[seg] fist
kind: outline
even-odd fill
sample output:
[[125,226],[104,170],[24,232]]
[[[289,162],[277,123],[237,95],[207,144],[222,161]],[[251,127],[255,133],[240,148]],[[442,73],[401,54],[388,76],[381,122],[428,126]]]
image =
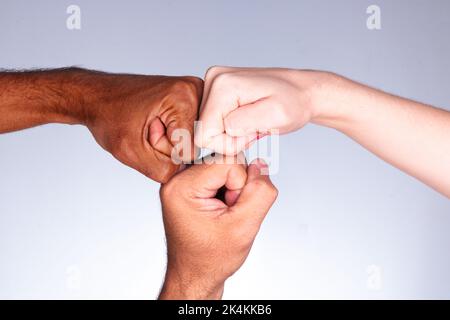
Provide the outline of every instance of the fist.
[[205,75],[205,84],[199,119],[202,127],[196,133],[195,141],[199,147],[208,148],[223,154],[233,155],[248,147],[259,138],[265,135],[276,133],[283,134],[302,128],[315,114],[316,101],[313,94],[317,85],[321,83],[322,76],[319,72],[274,68],[245,68],[223,67],[211,67]]
[[192,166],[177,175],[161,188],[161,197],[168,252],[168,264],[165,284],[160,298],[182,298],[186,299],[207,298],[220,298],[225,280],[238,270],[245,260],[263,220],[277,196],[277,191],[266,174],[267,166],[263,161],[255,161],[247,168],[243,161],[237,162],[235,157],[227,157],[209,164],[210,159],[205,159],[205,163]]
[[[150,178],[159,182],[167,182],[178,169],[181,160],[191,161],[195,154],[193,142],[193,126],[198,114],[198,109],[203,87],[202,79],[191,77],[149,76],[133,75],[112,75],[104,74],[100,80],[104,91],[97,93],[98,99],[96,104],[89,106],[87,126],[99,144],[121,162],[137,170]],[[181,144],[186,147],[177,151],[178,159],[172,159],[174,146],[177,144],[172,135],[176,129],[184,129],[189,140]]]

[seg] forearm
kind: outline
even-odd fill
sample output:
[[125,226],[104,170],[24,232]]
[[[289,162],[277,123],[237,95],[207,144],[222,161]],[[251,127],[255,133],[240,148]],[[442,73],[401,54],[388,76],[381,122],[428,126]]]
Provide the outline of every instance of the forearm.
[[161,300],[219,300],[222,298],[224,287],[224,283],[220,282],[212,284],[210,282],[211,279],[202,279],[190,277],[187,277],[181,273],[168,268],[163,286],[158,299]]
[[347,135],[384,160],[422,181],[450,198],[450,112],[398,97],[373,89],[340,77],[332,76],[327,93],[323,95],[321,105],[326,106],[316,116],[313,122],[336,129]]
[[83,122],[84,116],[82,107],[84,103],[84,97],[77,83],[77,78],[86,71],[80,71],[76,69],[56,69],[58,70],[38,71],[12,72],[0,72],[0,111],[2,115],[0,119],[0,133],[8,132],[53,122],[74,124]]
[[145,76],[139,75],[113,74],[76,68],[66,68],[41,71],[7,72],[0,72],[0,111],[1,115],[0,122],[0,133],[18,130],[48,123],[87,124],[101,112],[102,107],[114,100],[119,101],[149,84],[152,80]]

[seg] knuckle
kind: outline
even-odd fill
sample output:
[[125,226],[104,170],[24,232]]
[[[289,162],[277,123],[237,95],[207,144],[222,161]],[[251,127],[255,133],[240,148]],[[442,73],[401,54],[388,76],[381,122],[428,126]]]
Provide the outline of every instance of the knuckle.
[[215,77],[218,73],[224,69],[224,67],[223,66],[213,65],[215,66],[210,66],[207,70],[205,74],[205,78],[206,80],[210,80]]
[[196,90],[195,84],[192,82],[188,80],[181,78],[178,78],[174,79],[171,85],[171,91],[178,93],[184,94],[184,93],[188,92],[190,93]]
[[203,88],[204,83],[202,79],[197,77],[191,76],[187,76],[183,78],[189,85],[190,87],[191,94],[197,97],[198,98],[200,98],[202,94]]
[[173,97],[181,107],[188,108],[188,109],[197,110],[201,98],[202,86],[202,80],[194,77],[184,77],[186,78],[178,79],[174,80],[171,86],[171,93]]
[[258,192],[267,196],[271,196],[271,197],[277,194],[277,189],[272,185],[274,184],[268,183],[268,182],[261,179],[257,179],[252,182],[253,186]]
[[279,191],[273,184],[271,184],[270,195],[274,201],[277,197],[278,197]]
[[217,75],[215,77],[212,81],[211,88],[213,90],[221,89],[225,89],[229,87],[232,82],[232,76],[234,76],[230,73],[224,72],[226,73],[220,73]]
[[203,79],[202,79],[198,77],[192,76],[188,76],[190,77],[184,77],[187,79],[192,83],[194,84],[197,89],[200,88],[200,89],[203,88],[204,83]]
[[260,191],[265,190],[266,187],[267,189],[267,185],[263,180],[259,179],[256,179],[251,182],[253,186],[254,189],[260,190],[262,190]]

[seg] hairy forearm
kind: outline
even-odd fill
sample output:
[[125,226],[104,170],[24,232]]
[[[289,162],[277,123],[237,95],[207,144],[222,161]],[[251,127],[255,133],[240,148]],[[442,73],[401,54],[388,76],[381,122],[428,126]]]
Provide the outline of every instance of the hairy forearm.
[[113,99],[119,100],[131,92],[136,90],[149,81],[143,81],[146,76],[113,74],[76,68],[64,68],[60,69],[13,72],[0,72],[0,111],[2,115],[0,119],[0,133],[13,131],[49,123],[86,124],[100,112],[101,107]]
[[188,277],[177,271],[169,267],[166,273],[165,280],[158,299],[163,300],[220,300],[222,297],[224,289],[224,282],[211,283],[211,279],[203,279]]
[[85,116],[83,110],[83,106],[86,102],[86,97],[77,80],[88,72],[82,70],[69,68],[44,71],[4,72],[0,72],[0,111],[2,115],[0,119],[0,133],[8,132],[53,122],[74,124],[83,122]]
[[314,120],[315,123],[334,128],[344,133],[381,158],[409,174],[417,178],[450,198],[450,112],[391,95],[333,75],[326,94],[322,94],[322,99],[327,99],[320,103],[325,106],[318,114]]

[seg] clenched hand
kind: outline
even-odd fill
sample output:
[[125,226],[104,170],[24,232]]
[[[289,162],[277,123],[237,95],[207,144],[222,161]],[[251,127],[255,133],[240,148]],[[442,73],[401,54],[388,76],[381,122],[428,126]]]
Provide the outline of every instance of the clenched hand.
[[236,164],[236,158],[224,158],[223,163],[207,163],[193,166],[178,174],[162,187],[161,195],[164,223],[167,238],[168,260],[166,276],[160,299],[218,299],[222,296],[225,280],[238,270],[245,260],[263,220],[277,196],[277,191],[267,175],[260,173],[267,170],[267,165],[261,161],[252,162],[247,169],[244,164]]

